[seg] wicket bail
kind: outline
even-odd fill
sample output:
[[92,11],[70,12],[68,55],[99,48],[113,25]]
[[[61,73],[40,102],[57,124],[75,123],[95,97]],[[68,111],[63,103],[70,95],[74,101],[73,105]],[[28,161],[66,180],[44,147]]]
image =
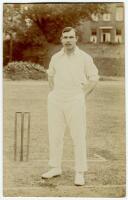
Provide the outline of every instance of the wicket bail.
[[30,137],[30,112],[16,112],[15,115],[15,123],[14,138],[14,160],[17,161],[17,158],[18,154],[17,156],[18,147],[17,143],[18,137],[18,130],[17,132],[18,124],[18,114],[20,117],[21,130],[20,135],[20,161],[24,161],[24,120],[26,115],[27,117],[27,139],[26,160],[27,162],[29,159],[29,153]]

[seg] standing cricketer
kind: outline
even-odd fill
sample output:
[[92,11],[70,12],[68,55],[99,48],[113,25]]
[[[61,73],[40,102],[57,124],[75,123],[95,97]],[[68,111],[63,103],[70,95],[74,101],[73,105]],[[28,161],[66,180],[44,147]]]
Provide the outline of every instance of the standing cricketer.
[[85,185],[84,173],[87,169],[86,141],[86,96],[94,89],[99,78],[97,69],[93,61],[92,57],[80,49],[76,45],[78,38],[77,34],[75,29],[71,27],[67,27],[62,30],[61,41],[63,47],[60,51],[52,56],[48,71],[48,77],[49,85],[51,90],[48,96],[48,120],[49,142],[49,164],[52,168],[50,170],[42,175],[42,178],[51,178],[55,176],[61,175],[62,171],[61,165],[61,161],[63,152],[63,139],[66,126],[67,124],[69,128],[73,142],[75,161],[75,174],[74,185]]

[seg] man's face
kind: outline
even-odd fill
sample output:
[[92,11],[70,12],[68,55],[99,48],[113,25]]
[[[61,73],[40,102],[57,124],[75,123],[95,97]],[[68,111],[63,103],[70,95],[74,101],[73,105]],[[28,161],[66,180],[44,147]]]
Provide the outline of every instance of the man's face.
[[74,30],[70,30],[72,31],[62,33],[61,40],[61,42],[65,49],[66,48],[68,50],[70,50],[74,48],[76,44],[77,40],[77,38]]

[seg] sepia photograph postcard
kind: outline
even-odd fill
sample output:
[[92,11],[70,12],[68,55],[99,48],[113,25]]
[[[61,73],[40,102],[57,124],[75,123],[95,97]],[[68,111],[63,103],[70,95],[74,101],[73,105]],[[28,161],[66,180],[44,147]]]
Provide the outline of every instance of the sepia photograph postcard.
[[3,17],[2,23],[3,27],[2,34],[3,52],[3,144],[3,197],[59,197],[126,198],[126,128],[125,95],[125,28],[125,1],[78,1],[74,2],[56,1],[6,1],[2,3]]

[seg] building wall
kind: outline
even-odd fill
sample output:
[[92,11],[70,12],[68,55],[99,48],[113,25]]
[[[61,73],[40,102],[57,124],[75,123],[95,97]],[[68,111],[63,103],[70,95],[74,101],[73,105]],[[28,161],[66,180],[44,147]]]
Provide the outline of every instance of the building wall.
[[[96,21],[92,19],[92,21],[85,21],[80,27],[81,32],[82,30],[82,41],[85,42],[91,42],[90,39],[90,38],[94,38],[94,43],[99,43],[103,42],[110,43],[115,43],[117,42],[116,39],[120,41],[119,43],[124,43],[124,14],[123,15],[123,20],[119,21],[116,20],[116,16],[117,10],[119,7],[122,7],[124,13],[124,7],[123,3],[109,3],[108,6],[108,12],[110,15],[110,21],[104,21],[103,19],[103,15],[98,14],[98,20]],[[96,30],[96,34],[95,36],[95,32]],[[120,36],[120,32],[121,30],[121,34]],[[95,40],[96,38],[96,42]],[[121,42],[120,40],[121,38]]]

